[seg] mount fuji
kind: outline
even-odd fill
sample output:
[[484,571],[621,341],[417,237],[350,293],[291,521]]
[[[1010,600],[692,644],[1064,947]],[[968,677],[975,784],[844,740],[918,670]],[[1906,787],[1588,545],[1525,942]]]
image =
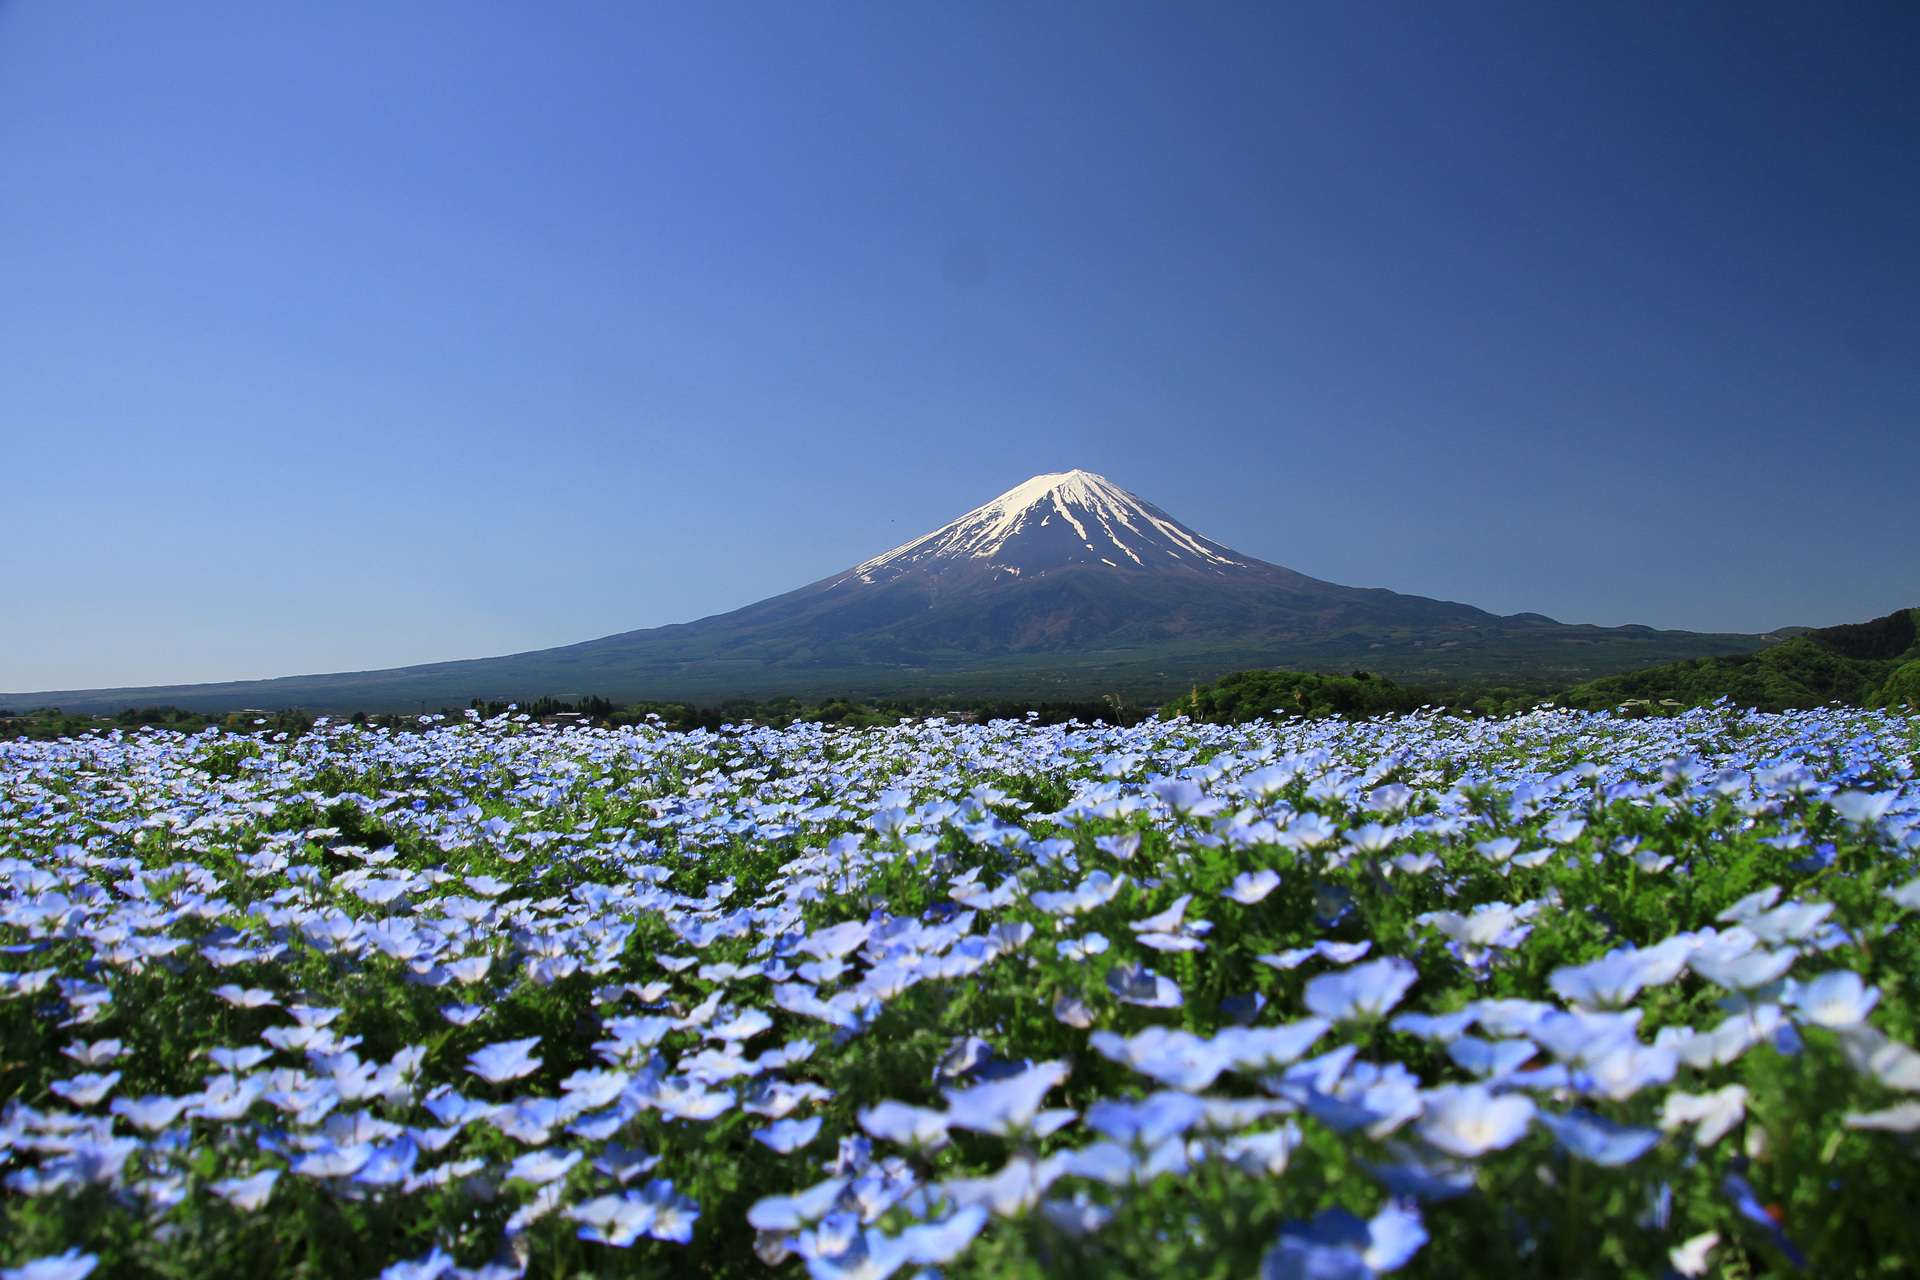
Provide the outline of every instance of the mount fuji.
[[1225,547],[1100,475],[1075,470],[1036,476],[950,523],[841,573],[728,613],[531,653],[386,670],[204,685],[0,695],[7,705],[58,705],[72,711],[167,703],[189,709],[304,706],[312,710],[409,708],[548,694],[717,701],[734,696],[949,693],[1061,698],[1115,692],[1146,699],[1245,668],[1366,669],[1423,681],[1544,680],[1568,684],[1682,658],[1755,651],[1769,642],[1761,637],[1567,625],[1537,614],[1498,616],[1465,604],[1325,582]]

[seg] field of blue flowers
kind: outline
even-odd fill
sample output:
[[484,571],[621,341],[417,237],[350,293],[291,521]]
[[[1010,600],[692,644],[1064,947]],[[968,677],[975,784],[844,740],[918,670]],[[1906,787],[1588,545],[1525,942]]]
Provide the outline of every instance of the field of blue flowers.
[[1878,1276],[1920,1272],[1919,928],[1920,720],[1841,709],[1773,716],[1713,708],[1651,720],[1549,710],[1493,721],[1434,716],[1217,727],[1177,721],[1126,728],[925,722],[872,730],[543,729],[523,716],[428,718],[406,733],[323,723],[310,735],[122,733],[0,747],[0,1263],[6,1280],[126,1277],[505,1280],[525,1276],[1315,1277]]

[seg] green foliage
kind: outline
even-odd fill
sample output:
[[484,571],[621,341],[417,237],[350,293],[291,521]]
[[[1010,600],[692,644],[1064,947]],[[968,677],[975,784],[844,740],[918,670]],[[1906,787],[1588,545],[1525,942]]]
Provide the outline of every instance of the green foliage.
[[1889,677],[1885,685],[1871,697],[1868,703],[1869,707],[1920,712],[1920,659],[1916,659],[1897,668]]
[[1211,724],[1238,724],[1263,719],[1338,716],[1358,717],[1409,712],[1429,702],[1426,691],[1402,686],[1387,678],[1358,670],[1346,677],[1287,671],[1244,671],[1225,676],[1212,686],[1196,688],[1186,696],[1162,706],[1160,716],[1168,721],[1182,715]]
[[1833,703],[1858,707],[1892,705],[1877,697],[1902,662],[1920,655],[1916,640],[1916,610],[1902,610],[1871,622],[1811,630],[1758,653],[1700,658],[1602,679],[1574,687],[1565,695],[1568,705],[1594,709],[1614,708],[1629,702],[1687,707],[1702,705],[1724,697],[1734,704],[1766,711],[1805,709]]

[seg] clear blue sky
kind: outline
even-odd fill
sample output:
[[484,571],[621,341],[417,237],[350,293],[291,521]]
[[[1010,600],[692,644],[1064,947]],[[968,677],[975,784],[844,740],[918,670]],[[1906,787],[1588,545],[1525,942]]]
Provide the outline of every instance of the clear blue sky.
[[0,680],[7,690],[274,676],[513,652],[715,613],[815,580],[942,523],[1038,471],[1097,470],[1233,547],[1323,578],[1583,621],[1745,631],[1862,619],[1920,602],[1920,10],[1909,4],[861,4],[111,3],[39,0],[0,5]]

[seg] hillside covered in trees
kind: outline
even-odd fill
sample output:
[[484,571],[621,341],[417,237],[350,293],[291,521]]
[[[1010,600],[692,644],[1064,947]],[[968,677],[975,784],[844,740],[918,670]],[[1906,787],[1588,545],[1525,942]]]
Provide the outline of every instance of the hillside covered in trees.
[[1832,703],[1866,707],[1891,706],[1920,710],[1920,609],[1905,609],[1871,621],[1812,630],[1757,653],[1696,658],[1596,680],[1570,688],[1564,699],[1571,706],[1592,709],[1616,707],[1629,702],[1670,703],[1693,706],[1724,697],[1740,705],[1768,711],[1809,708]]

